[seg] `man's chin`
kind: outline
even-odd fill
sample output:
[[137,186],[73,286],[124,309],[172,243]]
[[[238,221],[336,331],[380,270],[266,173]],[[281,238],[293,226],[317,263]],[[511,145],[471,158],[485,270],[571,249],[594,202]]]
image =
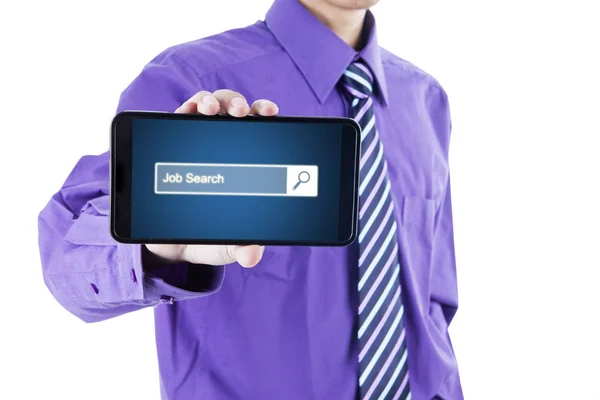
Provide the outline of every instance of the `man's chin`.
[[352,10],[367,9],[377,4],[380,0],[323,0],[335,6],[340,8]]

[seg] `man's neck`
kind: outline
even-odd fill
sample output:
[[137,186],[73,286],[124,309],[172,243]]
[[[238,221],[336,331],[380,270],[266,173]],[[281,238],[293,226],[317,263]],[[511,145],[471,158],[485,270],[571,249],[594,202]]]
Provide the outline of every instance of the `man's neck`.
[[353,10],[341,9],[319,0],[299,0],[306,8],[322,22],[326,25],[345,42],[354,49],[361,50],[364,45],[364,41],[362,35],[362,31],[366,10]]

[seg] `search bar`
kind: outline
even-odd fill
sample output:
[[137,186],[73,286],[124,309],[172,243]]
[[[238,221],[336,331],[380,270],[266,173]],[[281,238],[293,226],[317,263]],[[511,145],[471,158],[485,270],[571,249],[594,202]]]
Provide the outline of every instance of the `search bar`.
[[155,164],[155,194],[202,195],[273,196],[316,197],[318,193],[318,165],[267,165],[245,164],[220,164],[170,163],[160,162]]

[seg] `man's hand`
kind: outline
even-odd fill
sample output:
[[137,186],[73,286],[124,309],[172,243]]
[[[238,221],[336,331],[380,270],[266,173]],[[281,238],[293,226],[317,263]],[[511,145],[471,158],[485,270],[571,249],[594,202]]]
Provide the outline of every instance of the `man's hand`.
[[[144,268],[151,270],[166,265],[179,262],[188,262],[196,264],[221,265],[237,262],[244,267],[253,267],[261,260],[264,248],[256,245],[242,246],[210,245],[168,245],[146,244],[143,252],[144,262]],[[175,113],[197,113],[205,115],[228,114],[235,117],[244,117],[251,113],[266,116],[275,116],[279,112],[276,104],[267,100],[257,100],[250,107],[243,95],[236,92],[224,89],[212,93],[205,91],[197,93],[177,109]]]

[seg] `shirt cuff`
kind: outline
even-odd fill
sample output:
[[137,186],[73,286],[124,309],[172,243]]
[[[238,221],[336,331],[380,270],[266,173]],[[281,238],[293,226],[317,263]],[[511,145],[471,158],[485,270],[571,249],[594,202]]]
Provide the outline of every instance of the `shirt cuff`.
[[224,266],[199,265],[188,263],[182,263],[165,266],[151,272],[145,272],[143,266],[141,245],[132,246],[134,264],[131,279],[136,280],[141,278],[143,285],[143,292],[144,300],[151,303],[164,303],[171,304],[176,301],[202,297],[212,294],[219,290],[222,285],[224,277]]

